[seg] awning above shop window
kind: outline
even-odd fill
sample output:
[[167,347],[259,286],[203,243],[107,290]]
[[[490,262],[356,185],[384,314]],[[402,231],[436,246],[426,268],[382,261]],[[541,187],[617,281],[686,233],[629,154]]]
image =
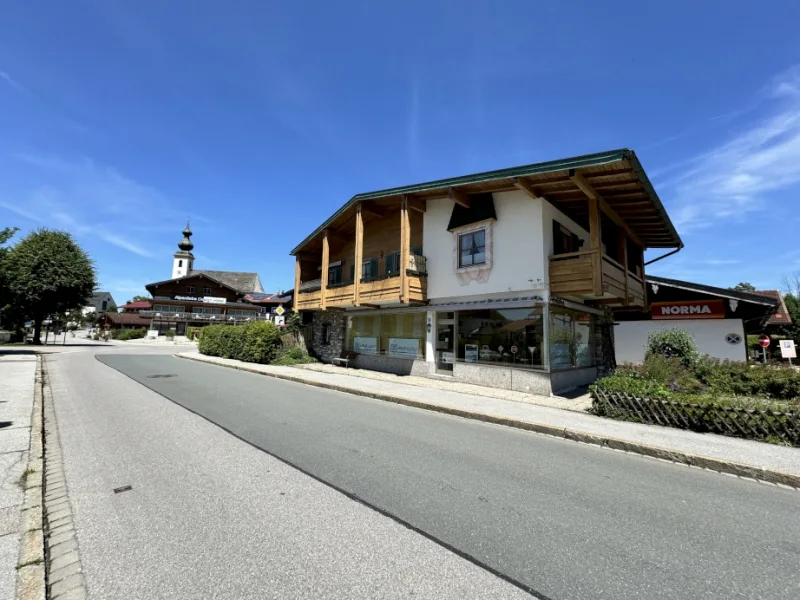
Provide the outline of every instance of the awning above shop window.
[[470,207],[467,208],[459,204],[454,204],[447,230],[451,231],[458,228],[488,220],[496,220],[497,218],[492,193],[470,194]]

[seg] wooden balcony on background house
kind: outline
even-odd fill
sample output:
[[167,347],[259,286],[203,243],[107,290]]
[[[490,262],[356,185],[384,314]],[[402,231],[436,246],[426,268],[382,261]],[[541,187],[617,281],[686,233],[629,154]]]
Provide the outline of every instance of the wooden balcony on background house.
[[579,297],[585,299],[600,300],[607,304],[629,306],[645,306],[645,289],[643,279],[612,258],[604,254],[598,249],[554,255],[550,257],[549,271],[550,291],[553,295]]
[[[358,300],[355,295],[355,285],[353,281],[328,284],[325,293],[325,308],[354,308],[358,306],[373,307],[385,304],[396,304],[402,302],[402,279],[399,272],[360,279]],[[426,261],[424,256],[411,254],[406,272],[408,283],[408,303],[423,303],[427,301],[427,282]],[[322,310],[322,279],[315,279],[299,283],[296,310]]]

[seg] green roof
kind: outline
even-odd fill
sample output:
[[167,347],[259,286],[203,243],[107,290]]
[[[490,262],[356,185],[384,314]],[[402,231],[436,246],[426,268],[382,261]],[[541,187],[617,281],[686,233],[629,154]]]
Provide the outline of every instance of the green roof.
[[294,255],[306,244],[318,235],[343,213],[357,202],[402,194],[410,194],[501,179],[527,176],[565,170],[596,166],[615,162],[629,158],[633,170],[644,186],[678,243],[683,246],[677,233],[636,156],[632,150],[624,148],[614,150],[516,167],[490,171],[474,174],[370,192],[355,195],[293,249],[289,254]]

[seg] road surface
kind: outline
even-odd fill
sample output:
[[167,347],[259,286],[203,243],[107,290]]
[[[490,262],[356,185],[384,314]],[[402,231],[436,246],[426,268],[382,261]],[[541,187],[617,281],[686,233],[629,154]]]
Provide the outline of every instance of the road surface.
[[[800,598],[800,493],[522,431],[462,419],[175,358],[154,352],[134,355],[117,351],[98,354],[83,352],[47,357],[90,594],[104,598],[174,597],[441,598],[526,598],[524,590],[540,598]],[[134,490],[115,496],[110,489],[130,484]]]

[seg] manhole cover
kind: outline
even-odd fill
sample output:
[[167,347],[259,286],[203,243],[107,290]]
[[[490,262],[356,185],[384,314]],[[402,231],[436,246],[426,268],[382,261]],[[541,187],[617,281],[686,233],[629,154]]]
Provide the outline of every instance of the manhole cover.
[[167,378],[174,377],[177,375],[175,374],[154,374],[146,377],[151,378]]

